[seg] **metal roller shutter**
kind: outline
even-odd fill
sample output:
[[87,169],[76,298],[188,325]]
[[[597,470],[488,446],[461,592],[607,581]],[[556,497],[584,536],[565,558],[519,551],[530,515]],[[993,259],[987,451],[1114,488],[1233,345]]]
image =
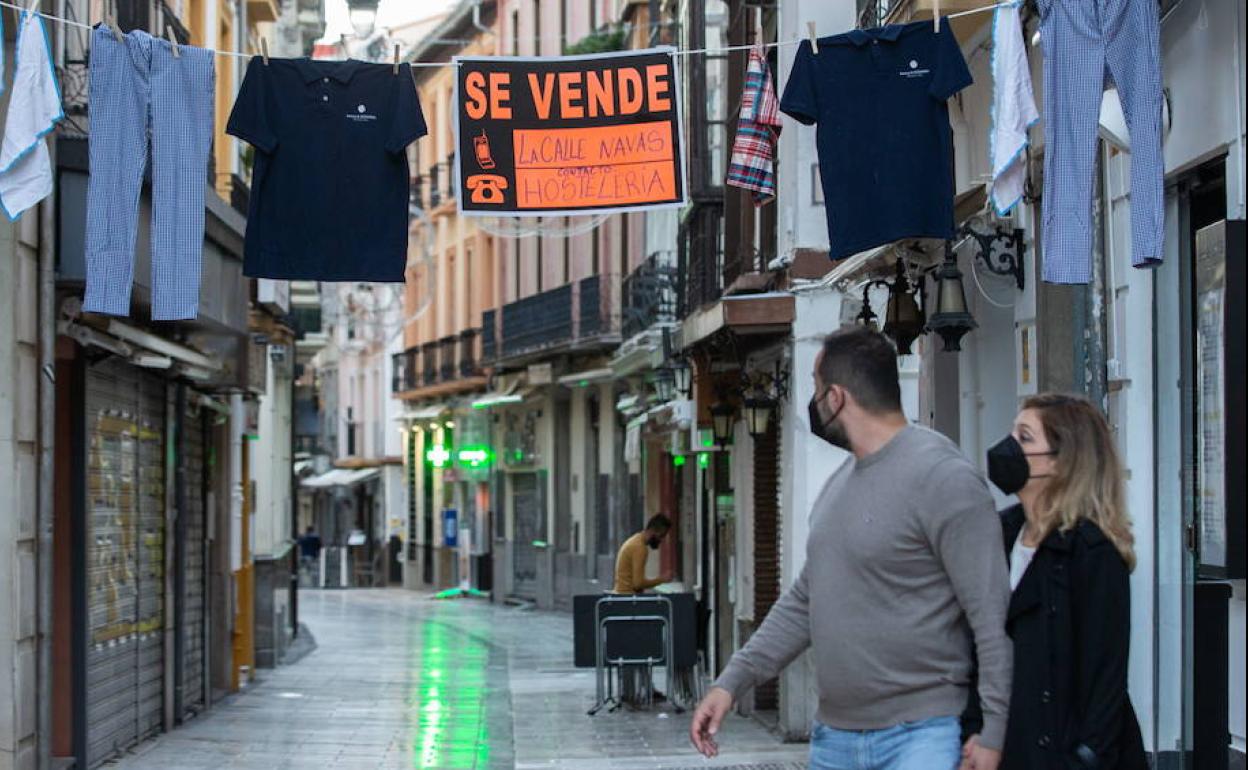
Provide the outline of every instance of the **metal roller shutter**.
[[209,483],[210,464],[207,457],[206,417],[199,409],[188,405],[184,418],[185,440],[183,445],[186,493],[185,597],[183,615],[183,658],[182,709],[184,718],[199,711],[205,706],[205,634],[206,630],[205,515],[205,501]]
[[163,725],[163,658],[165,531],[165,381],[112,358],[88,369],[87,390],[87,594],[89,618],[87,632],[87,719],[88,765],[93,767],[160,730]]

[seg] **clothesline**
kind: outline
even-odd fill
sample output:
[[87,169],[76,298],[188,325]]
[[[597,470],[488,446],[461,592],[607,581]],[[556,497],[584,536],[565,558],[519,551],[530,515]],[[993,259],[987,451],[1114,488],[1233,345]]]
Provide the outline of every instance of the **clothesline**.
[[[692,49],[678,49],[674,55],[683,56],[709,54],[717,54],[754,49],[755,43],[729,46]],[[1017,4],[1018,0],[1008,1],[944,15],[941,18],[950,19],[968,16],[995,10],[1001,7],[1009,7]],[[92,30],[94,25],[54,15],[41,11],[35,12],[48,21],[86,30]],[[247,53],[220,49],[206,48],[217,55],[246,59],[261,55],[257,53]],[[800,44],[803,39],[793,39],[763,44],[763,48],[781,48]],[[417,68],[435,68],[451,66],[452,62],[409,62],[410,66]],[[21,4],[0,0],[0,7],[11,8],[18,11],[26,11],[30,3]]]

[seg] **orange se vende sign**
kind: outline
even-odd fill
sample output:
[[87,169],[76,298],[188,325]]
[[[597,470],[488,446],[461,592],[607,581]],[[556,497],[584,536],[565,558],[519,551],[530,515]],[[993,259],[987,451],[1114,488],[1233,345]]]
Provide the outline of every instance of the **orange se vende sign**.
[[685,193],[674,49],[654,49],[586,56],[541,58],[497,57],[457,57],[456,120],[457,137],[456,170],[459,180],[458,210],[465,215],[516,216],[563,215],[683,206]]

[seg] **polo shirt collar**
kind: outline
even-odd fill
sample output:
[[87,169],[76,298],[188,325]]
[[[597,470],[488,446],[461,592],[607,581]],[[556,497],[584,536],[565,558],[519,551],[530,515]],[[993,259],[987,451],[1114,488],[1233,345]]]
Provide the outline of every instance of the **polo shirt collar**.
[[322,78],[327,77],[331,78],[342,84],[348,84],[363,63],[357,60],[329,61],[313,60],[307,57],[293,60],[305,84],[310,84]]
[[860,48],[873,41],[880,40],[888,42],[895,42],[899,37],[905,25],[901,24],[890,24],[885,26],[871,29],[858,29],[852,30],[844,35],[847,40]]

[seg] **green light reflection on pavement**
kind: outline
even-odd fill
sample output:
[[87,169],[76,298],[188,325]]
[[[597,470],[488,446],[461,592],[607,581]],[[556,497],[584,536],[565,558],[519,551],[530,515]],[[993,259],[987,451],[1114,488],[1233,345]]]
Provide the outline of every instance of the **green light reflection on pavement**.
[[488,689],[485,685],[485,671],[489,661],[488,648],[474,637],[427,618],[422,624],[421,640],[411,649],[415,679],[415,691],[409,699],[415,715],[416,730],[411,747],[411,766],[423,768],[435,767],[478,768],[488,767],[491,756],[490,733],[484,714]]

